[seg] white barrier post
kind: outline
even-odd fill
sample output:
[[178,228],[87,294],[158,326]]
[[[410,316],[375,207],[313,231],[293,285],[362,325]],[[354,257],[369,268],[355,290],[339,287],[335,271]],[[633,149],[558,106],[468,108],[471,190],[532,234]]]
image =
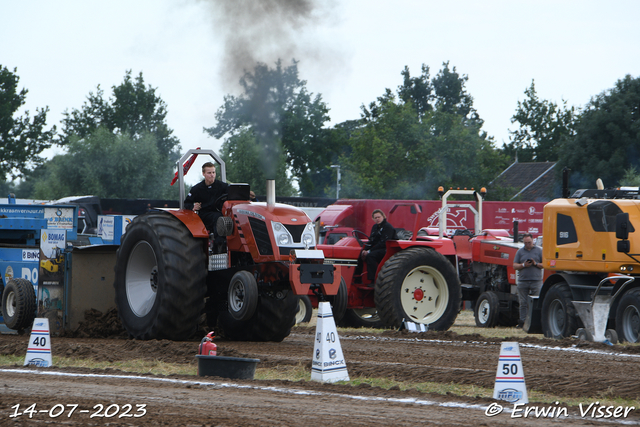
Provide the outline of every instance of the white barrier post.
[[312,360],[311,380],[323,382],[349,381],[349,377],[346,365],[330,304],[329,302],[320,302],[318,308],[316,331],[314,345],[314,352]]
[[28,345],[24,366],[30,365],[40,367],[52,367],[52,361],[51,346],[50,337],[49,322],[47,318],[35,318],[33,324],[31,334]]

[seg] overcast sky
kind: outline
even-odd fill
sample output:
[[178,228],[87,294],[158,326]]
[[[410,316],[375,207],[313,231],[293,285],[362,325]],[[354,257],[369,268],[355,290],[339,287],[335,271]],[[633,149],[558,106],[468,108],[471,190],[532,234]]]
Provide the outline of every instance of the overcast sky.
[[[201,129],[215,125],[214,113],[223,103],[224,94],[238,94],[237,82],[244,66],[256,60],[272,64],[279,56],[288,64],[292,56],[299,60],[300,75],[311,92],[320,93],[330,109],[331,124],[360,117],[360,106],[375,100],[387,87],[395,90],[401,82],[401,71],[405,65],[417,76],[423,63],[429,66],[433,77],[447,60],[461,74],[468,75],[467,89],[489,135],[494,136],[498,146],[509,140],[510,119],[533,78],[540,98],[559,103],[563,100],[579,108],[593,96],[608,89],[627,74],[640,76],[640,1],[528,1],[334,0],[297,2],[293,0],[269,1],[289,5],[270,14],[260,1],[155,0],[63,1],[0,0],[0,64],[18,72],[21,87],[29,89],[26,107],[33,113],[36,107],[50,106],[48,125],[59,125],[64,109],[80,108],[88,95],[99,84],[110,95],[111,86],[121,84],[126,70],[142,74],[168,105],[167,121],[185,150],[198,146],[218,150],[221,142],[207,136]],[[233,55],[241,52],[244,63]]]

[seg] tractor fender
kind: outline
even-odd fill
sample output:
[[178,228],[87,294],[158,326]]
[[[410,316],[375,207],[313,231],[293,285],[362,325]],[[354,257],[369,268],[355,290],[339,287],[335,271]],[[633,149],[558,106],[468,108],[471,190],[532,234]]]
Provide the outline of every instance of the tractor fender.
[[158,209],[168,213],[174,216],[184,224],[187,228],[194,238],[208,238],[209,235],[204,224],[198,215],[194,212],[190,210],[182,209]]
[[447,238],[439,239],[435,238],[430,240],[420,241],[396,240],[388,240],[386,243],[387,247],[387,251],[381,263],[382,264],[389,258],[398,252],[413,247],[421,247],[430,248],[445,256],[456,256],[456,251],[452,240]]

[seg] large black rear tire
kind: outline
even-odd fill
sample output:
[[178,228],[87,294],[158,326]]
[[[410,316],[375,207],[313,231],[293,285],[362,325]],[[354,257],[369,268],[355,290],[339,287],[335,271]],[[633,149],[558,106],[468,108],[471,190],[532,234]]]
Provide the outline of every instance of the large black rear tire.
[[572,302],[573,296],[570,288],[568,284],[564,282],[560,282],[551,287],[545,296],[542,304],[541,317],[542,329],[545,336],[551,338],[559,338],[572,336],[577,331],[577,319],[575,307]]
[[405,320],[429,325],[429,329],[438,331],[447,330],[453,325],[460,309],[461,299],[461,288],[458,276],[452,264],[441,254],[430,248],[420,247],[412,247],[394,254],[384,265],[380,271],[375,287],[374,300],[380,317],[385,324],[397,328]]
[[241,321],[234,319],[228,311],[223,312],[218,319],[218,334],[228,339],[236,341],[271,341],[280,342],[290,334],[292,328],[295,324],[295,317],[298,307],[298,298],[290,291],[281,291],[272,295],[268,294],[260,295],[255,313],[249,320]]
[[118,251],[115,270],[115,284],[116,304],[123,326],[131,336],[137,339],[159,339],[182,340],[189,338],[196,330],[199,318],[203,311],[206,288],[207,265],[204,243],[199,239],[194,238],[183,223],[170,214],[162,212],[151,212],[135,218],[129,226]]
[[13,278],[8,281],[2,293],[2,312],[5,325],[10,329],[21,330],[31,326],[36,314],[36,297],[34,287],[30,281],[20,278]]

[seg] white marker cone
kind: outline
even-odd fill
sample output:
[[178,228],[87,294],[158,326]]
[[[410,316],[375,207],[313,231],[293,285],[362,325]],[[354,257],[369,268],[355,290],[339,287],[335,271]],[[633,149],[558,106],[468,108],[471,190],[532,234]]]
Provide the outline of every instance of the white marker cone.
[[528,399],[519,347],[518,342],[503,342],[501,346],[497,371],[493,398],[507,401],[511,403],[528,403]]
[[50,337],[49,322],[47,318],[35,318],[32,329],[25,360],[24,366],[29,365],[40,367],[48,367],[52,366],[52,361]]
[[400,329],[401,330],[406,330],[410,332],[427,332],[428,330],[428,325],[420,323],[416,323],[411,321],[408,321],[403,319]]
[[312,360],[311,380],[323,382],[349,381],[349,377],[346,365],[336,327],[330,304],[329,302],[319,302],[314,348],[314,354]]

